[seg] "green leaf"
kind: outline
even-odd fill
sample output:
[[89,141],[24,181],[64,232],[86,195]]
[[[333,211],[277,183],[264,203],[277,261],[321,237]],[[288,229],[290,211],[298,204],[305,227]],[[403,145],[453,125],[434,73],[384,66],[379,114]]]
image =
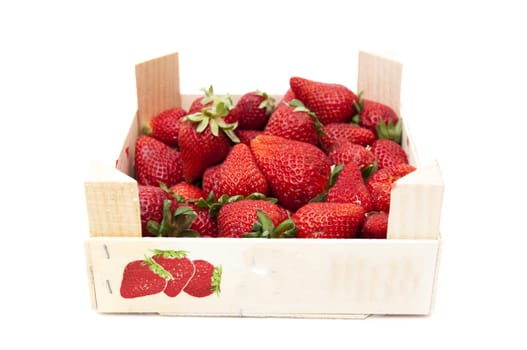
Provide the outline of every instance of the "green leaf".
[[216,112],[216,116],[221,117],[227,116],[229,114],[229,110],[227,107],[225,102],[219,102],[216,106],[215,104]]
[[159,233],[159,227],[160,227],[159,223],[153,220],[149,220],[146,227],[148,232],[153,235],[156,235],[156,237]]
[[186,116],[185,118],[189,121],[194,123],[198,123],[203,121],[207,117],[200,112],[196,112],[198,113],[191,114]]
[[219,128],[218,123],[216,119],[211,119],[209,123],[211,131],[212,134],[217,137],[219,136]]
[[325,202],[327,197],[327,192],[323,193],[320,193],[318,194],[310,200],[309,199],[309,203],[321,202]]
[[196,129],[196,130],[198,133],[202,133],[207,127],[209,123],[210,119],[208,118],[206,118],[202,120],[201,121]]
[[237,136],[233,131],[234,130],[223,130],[224,132],[230,140],[234,143],[240,143],[240,139]]
[[330,188],[334,185],[338,178],[344,166],[344,164],[339,164],[333,167],[333,168],[330,176],[329,187]]
[[269,216],[265,214],[262,210],[258,209],[257,212],[258,221],[261,223],[263,231],[266,232],[273,232],[275,227],[272,221],[269,217]]
[[362,177],[365,183],[378,169],[378,164],[377,159],[374,159],[374,161],[372,164],[365,167],[361,170]]

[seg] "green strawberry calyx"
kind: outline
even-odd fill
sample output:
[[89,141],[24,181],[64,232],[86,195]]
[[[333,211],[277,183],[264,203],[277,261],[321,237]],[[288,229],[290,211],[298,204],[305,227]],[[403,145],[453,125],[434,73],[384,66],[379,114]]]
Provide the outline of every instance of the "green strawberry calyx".
[[150,219],[147,223],[147,228],[148,232],[159,237],[198,237],[200,233],[190,228],[192,223],[197,216],[197,214],[190,206],[180,206],[172,213],[171,207],[173,203],[168,199],[163,202],[163,217],[160,223]]
[[401,145],[402,135],[402,126],[401,119],[398,119],[396,123],[390,120],[387,124],[383,119],[381,119],[376,126],[377,135],[378,139],[389,139]]
[[160,255],[164,258],[175,258],[179,259],[184,258],[188,255],[189,251],[179,250],[168,250],[152,249],[151,251],[154,255]]
[[217,218],[219,211],[224,205],[245,199],[252,200],[264,200],[268,201],[272,203],[277,203],[277,199],[273,197],[266,197],[264,194],[256,192],[251,194],[247,196],[240,195],[230,196],[226,194],[221,195],[216,201],[213,191],[212,190],[206,198],[200,198],[189,202],[195,205],[201,209],[207,209],[213,218]]
[[207,127],[210,127],[211,133],[218,138],[220,130],[235,143],[241,142],[234,132],[234,131],[238,126],[238,122],[230,123],[225,122],[224,118],[228,115],[233,106],[232,100],[229,95],[225,97],[214,96],[210,97],[205,97],[202,103],[205,104],[212,102],[212,106],[205,107],[199,112],[187,115],[184,119],[196,124],[197,124],[196,131],[201,134]]
[[259,104],[258,108],[263,109],[265,109],[267,116],[271,115],[275,108],[275,104],[276,102],[274,98],[270,96],[265,92],[262,92],[258,90],[256,90],[255,95],[260,97],[264,100]]
[[168,280],[172,280],[173,276],[159,264],[156,262],[150,257],[145,255],[144,257],[143,264],[148,266],[151,271],[152,271],[162,278]]
[[218,296],[220,296],[219,295],[221,291],[220,285],[221,287],[222,267],[223,266],[219,265],[215,267],[212,275],[211,282],[211,287],[212,292]]
[[317,202],[325,202],[329,191],[333,186],[337,180],[344,166],[344,164],[333,165],[332,167],[328,185],[325,192],[321,193],[317,195],[309,201],[310,203]]
[[318,135],[321,136],[326,136],[325,132],[323,130],[323,125],[318,118],[315,113],[308,109],[301,101],[297,99],[293,99],[286,104],[293,107],[295,107],[293,111],[294,112],[302,112],[307,113],[310,118],[312,119],[316,129]]
[[289,215],[287,219],[275,227],[272,221],[267,214],[265,214],[262,210],[258,209],[257,214],[258,220],[254,224],[252,228],[252,232],[246,233],[243,237],[250,238],[291,238],[295,237],[297,233],[297,229],[295,224]]
[[160,181],[158,181],[158,183],[161,189],[162,189],[173,198],[175,199],[177,203],[184,203],[186,202],[182,195],[177,194],[173,191],[164,183]]
[[360,113],[363,111],[364,107],[364,100],[362,96],[363,96],[364,91],[360,91],[357,96],[358,102],[355,99],[353,102],[354,108],[355,106],[356,114],[352,117],[351,122],[352,124],[359,125],[360,123]]

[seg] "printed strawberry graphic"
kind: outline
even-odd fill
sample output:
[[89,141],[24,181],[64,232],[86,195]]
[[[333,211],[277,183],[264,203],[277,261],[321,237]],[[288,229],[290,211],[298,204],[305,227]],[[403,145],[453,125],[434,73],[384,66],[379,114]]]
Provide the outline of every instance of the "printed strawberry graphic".
[[350,162],[345,164],[336,181],[329,191],[326,200],[327,202],[344,203],[353,203],[362,206],[365,212],[373,210],[373,202],[370,194],[363,180],[362,174],[357,164]]
[[241,129],[247,129],[262,130],[265,126],[275,106],[275,100],[266,93],[258,90],[244,94],[239,100],[231,111],[231,113],[239,123],[238,128]]
[[343,123],[350,122],[352,117],[356,113],[354,103],[358,102],[358,99],[354,92],[353,92],[343,85],[326,83],[314,81],[299,77],[292,77],[290,80],[290,86],[294,93],[295,97],[303,102],[307,108],[317,115],[321,123],[325,125],[330,123],[343,122]]
[[120,289],[120,295],[124,298],[134,298],[157,294],[165,290],[168,280],[172,278],[171,274],[149,257],[145,256],[144,260],[138,260],[128,263],[125,267]]
[[208,168],[203,175],[203,192],[208,193],[213,192],[216,199],[225,194],[229,196],[240,195],[247,196],[255,192],[268,195],[268,186],[266,178],[258,167],[249,146],[242,144],[236,144],[231,150],[223,163],[215,167]]
[[171,148],[162,142],[155,139],[149,136],[142,135],[137,138],[136,143],[135,163],[136,177],[139,184],[144,185],[152,185],[156,186],[161,182],[165,183],[169,187],[182,180],[182,159],[180,153]]
[[323,149],[327,151],[330,150],[333,144],[340,139],[344,139],[356,144],[363,146],[371,145],[376,139],[375,134],[371,130],[347,123],[331,123],[324,126],[322,129],[325,135],[321,137],[321,145]]
[[406,154],[402,147],[394,141],[387,139],[379,139],[374,142],[371,147],[371,151],[377,159],[378,169],[381,169],[393,166],[399,164],[408,164],[408,159]]
[[195,267],[195,273],[183,290],[191,296],[200,298],[208,296],[214,293],[218,296],[221,291],[220,287],[221,283],[222,269],[221,265],[215,266],[208,262],[207,260],[192,260]]
[[385,239],[387,236],[388,218],[388,214],[384,212],[371,212],[366,214],[366,217],[364,221],[360,236],[361,238],[372,239]]
[[237,143],[240,141],[234,133],[238,123],[227,123],[224,118],[229,114],[229,102],[224,99],[220,100],[215,100],[211,108],[204,108],[201,112],[187,115],[182,122],[179,132],[179,144],[182,158],[183,172],[183,176],[186,181],[191,183],[201,177],[206,169],[223,161],[229,152],[231,144],[231,142]]
[[154,256],[152,256],[152,260],[158,264],[172,276],[167,282],[164,292],[168,297],[174,297],[178,295],[188,283],[194,275],[196,269],[191,260],[187,258],[187,251],[163,250],[159,250],[153,250]]
[[148,124],[143,127],[143,132],[148,135],[162,142],[171,147],[178,147],[178,136],[181,123],[181,118],[187,114],[187,113],[184,109],[176,107],[164,111],[152,118]]
[[155,236],[147,231],[147,223],[150,221],[160,222],[163,217],[163,209],[164,201],[170,199],[169,195],[161,188],[157,186],[142,185],[138,185],[138,189],[140,209],[140,213],[142,228],[142,236]]
[[397,115],[393,109],[387,105],[383,104],[379,102],[366,99],[362,99],[362,91],[359,95],[359,102],[354,104],[358,113],[351,119],[354,123],[369,129],[375,133],[377,138],[383,138],[390,139],[398,143],[400,143],[402,131],[402,125]]
[[247,233],[252,232],[255,224],[258,220],[258,211],[264,212],[275,227],[280,225],[284,221],[288,219],[288,212],[276,204],[265,200],[249,200],[245,199],[223,205],[220,210],[217,218],[218,222],[218,236],[223,237],[242,238]]
[[317,202],[315,203],[309,203],[299,209],[293,214],[292,219],[297,228],[297,238],[355,238],[358,234],[364,218],[365,211],[360,205],[349,203],[339,203]]
[[292,211],[296,210],[320,193],[324,192],[327,188],[331,171],[330,162],[326,155],[314,145],[303,142],[285,139],[281,137],[269,135],[260,135],[251,141],[251,149],[259,166],[266,178],[274,195],[282,206]]
[[414,171],[416,167],[406,164],[399,164],[384,168],[379,170],[369,178],[366,184],[368,189],[370,192],[374,205],[374,210],[379,211],[389,212],[390,206],[390,196],[393,183],[400,178]]
[[264,130],[264,134],[269,135],[273,135],[283,137],[287,139],[305,142],[317,145],[319,141],[319,136],[323,135],[322,129],[322,125],[315,114],[306,108],[301,101],[295,99],[287,103],[287,105],[278,109],[272,114],[270,119]]

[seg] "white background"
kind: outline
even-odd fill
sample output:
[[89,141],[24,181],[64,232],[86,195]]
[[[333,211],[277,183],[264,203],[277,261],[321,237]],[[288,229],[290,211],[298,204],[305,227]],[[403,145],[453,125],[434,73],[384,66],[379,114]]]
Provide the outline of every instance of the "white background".
[[[210,1],[85,1],[20,1],[0,4],[0,135],[1,260],[0,317],[3,322],[0,348],[67,346],[98,349],[113,348],[225,348],[238,345],[253,348],[376,348],[443,349],[449,346],[474,348],[486,345],[499,349],[525,348],[526,298],[525,151],[524,135],[527,68],[525,11],[505,1],[491,2],[440,1],[436,2],[320,1],[287,2],[283,0],[254,2]],[[186,318],[151,316],[99,315],[90,308],[83,244],[88,235],[82,178],[89,160],[100,159],[113,162],[136,108],[134,64],[179,50],[182,92],[193,93],[212,83],[218,92],[240,93],[256,88],[276,93],[285,93],[289,76],[298,75],[355,86],[358,49],[385,54],[403,62],[403,107],[423,159],[438,159],[446,185],[442,224],[444,245],[435,310],[430,317],[372,317],[363,321],[225,318]]]

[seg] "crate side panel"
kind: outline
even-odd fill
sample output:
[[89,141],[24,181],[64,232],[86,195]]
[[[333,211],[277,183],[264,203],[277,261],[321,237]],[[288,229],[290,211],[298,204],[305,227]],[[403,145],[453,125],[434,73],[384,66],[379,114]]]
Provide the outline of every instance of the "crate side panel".
[[138,187],[136,181],[110,165],[104,163],[94,162],[91,166],[85,180],[84,186],[90,233],[91,236],[124,237],[141,237],[141,232],[140,211],[138,191]]
[[167,109],[181,106],[180,88],[179,83],[180,78],[179,69],[179,58],[178,53],[174,53],[138,64],[135,69],[136,75],[137,100],[138,104],[138,120],[140,128],[157,114]]
[[436,161],[434,163],[423,165],[415,171],[397,181],[392,188],[389,220],[388,227],[388,239],[438,239],[440,234],[440,220],[441,216],[444,186],[439,166]]
[[359,54],[359,60],[358,75],[357,90],[362,91],[365,98],[380,102],[392,107],[399,117],[400,115],[400,102],[402,74],[402,64],[396,61],[390,60],[383,57],[361,51]]
[[139,134],[138,120],[137,113],[133,119],[131,125],[120,152],[115,165],[118,170],[131,177],[135,177],[135,142]]
[[[358,314],[429,314],[434,278],[438,241],[384,240],[298,240],[196,239],[155,238],[151,239],[111,239],[93,238],[88,241],[96,291],[98,310],[102,312],[157,313],[188,315],[225,315],[236,316],[259,315],[275,316],[286,315],[323,315],[330,314],[336,317]],[[199,298],[193,297],[183,292],[175,297],[169,297],[162,293],[130,299],[121,298],[120,292],[124,268],[130,262],[152,254],[153,249],[186,250],[190,259],[204,259],[215,265],[222,265],[221,294]]]

